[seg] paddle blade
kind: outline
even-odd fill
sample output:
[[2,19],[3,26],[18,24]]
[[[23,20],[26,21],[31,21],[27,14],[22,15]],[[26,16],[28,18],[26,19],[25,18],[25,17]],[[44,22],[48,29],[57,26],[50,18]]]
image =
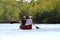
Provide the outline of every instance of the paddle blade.
[[38,29],[40,28],[36,26],[36,29]]

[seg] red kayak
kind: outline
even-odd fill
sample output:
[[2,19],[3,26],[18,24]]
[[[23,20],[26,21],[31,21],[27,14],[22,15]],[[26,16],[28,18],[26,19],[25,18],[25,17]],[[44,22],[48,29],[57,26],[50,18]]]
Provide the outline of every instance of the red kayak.
[[21,24],[20,29],[32,29],[32,25],[22,25]]

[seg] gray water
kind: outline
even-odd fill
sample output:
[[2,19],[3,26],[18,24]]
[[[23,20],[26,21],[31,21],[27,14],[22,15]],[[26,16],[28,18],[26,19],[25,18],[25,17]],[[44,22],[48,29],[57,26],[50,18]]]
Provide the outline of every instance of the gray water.
[[[25,30],[19,29],[20,24],[0,24],[0,40],[60,40],[60,24],[35,24],[35,26],[33,24],[33,26],[32,30]],[[36,29],[35,27],[36,25],[37,26],[41,29]]]

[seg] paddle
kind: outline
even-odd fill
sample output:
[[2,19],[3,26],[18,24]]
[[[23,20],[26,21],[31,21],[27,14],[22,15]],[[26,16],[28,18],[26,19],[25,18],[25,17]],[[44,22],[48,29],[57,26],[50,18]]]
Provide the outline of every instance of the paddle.
[[36,26],[36,29],[40,29],[40,28]]
[[40,29],[40,28],[34,25],[36,28],[36,29]]

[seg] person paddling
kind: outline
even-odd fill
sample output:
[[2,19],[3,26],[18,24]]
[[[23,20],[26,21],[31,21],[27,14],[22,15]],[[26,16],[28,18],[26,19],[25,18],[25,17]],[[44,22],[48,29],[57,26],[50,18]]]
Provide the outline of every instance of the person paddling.
[[26,16],[26,26],[28,26],[32,28],[32,21],[31,16]]
[[[30,27],[32,28],[33,20],[32,22],[32,17],[30,15],[26,20],[26,24]],[[41,29],[35,25],[33,25],[37,28],[35,29]]]
[[23,16],[23,18],[20,22],[21,25],[25,25],[26,23],[26,16]]

